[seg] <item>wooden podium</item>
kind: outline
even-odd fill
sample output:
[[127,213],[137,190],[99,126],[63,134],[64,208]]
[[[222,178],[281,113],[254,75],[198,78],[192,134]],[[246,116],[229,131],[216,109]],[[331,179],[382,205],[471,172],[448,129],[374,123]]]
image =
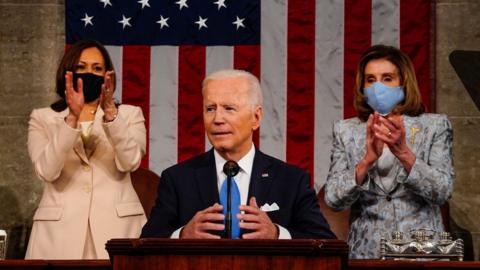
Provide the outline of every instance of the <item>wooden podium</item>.
[[273,269],[278,270],[289,269],[306,269],[310,270],[321,269],[340,269],[347,267],[348,247],[344,241],[336,240],[233,240],[226,239],[214,240],[197,240],[175,239],[148,238],[144,239],[113,239],[107,242],[106,247],[112,261],[113,270],[128,269],[143,269],[147,270],[160,269],[176,270],[193,269],[197,270],[210,269],[228,270],[247,269]]

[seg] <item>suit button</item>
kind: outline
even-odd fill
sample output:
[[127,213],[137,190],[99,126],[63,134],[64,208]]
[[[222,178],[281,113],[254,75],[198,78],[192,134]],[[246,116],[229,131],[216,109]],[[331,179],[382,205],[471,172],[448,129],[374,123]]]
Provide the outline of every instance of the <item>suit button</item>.
[[387,195],[386,198],[386,200],[390,202],[392,199],[390,195]]
[[83,170],[87,172],[91,170],[91,167],[89,165],[85,165],[84,167],[83,165]]
[[93,190],[92,189],[91,185],[87,185],[83,186],[83,190],[85,193],[89,193]]

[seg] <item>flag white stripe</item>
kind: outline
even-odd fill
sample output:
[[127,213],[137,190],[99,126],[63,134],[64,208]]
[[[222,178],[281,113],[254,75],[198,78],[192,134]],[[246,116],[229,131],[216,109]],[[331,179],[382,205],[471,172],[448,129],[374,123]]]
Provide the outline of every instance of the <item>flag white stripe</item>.
[[286,160],[286,77],[287,71],[286,67],[287,51],[287,9],[286,0],[281,0],[277,1],[262,1],[261,14],[261,86],[263,91],[264,101],[264,116],[260,130],[260,148],[266,153],[282,160]]
[[115,69],[115,77],[116,85],[114,95],[114,99],[118,101],[118,102],[122,102],[122,74],[123,52],[123,47],[121,46],[105,46],[110,56],[113,63],[113,65]]
[[400,34],[400,5],[399,0],[372,0],[372,45],[377,44],[382,44],[394,46],[398,48],[400,44],[399,38]]
[[[206,49],[206,74],[207,76],[212,73],[219,70],[225,69],[229,69],[233,68],[234,64],[234,55],[232,46],[208,46]],[[207,136],[205,134],[205,150],[208,151],[211,147],[210,143]]]
[[178,47],[174,46],[154,46],[151,48],[150,91],[150,130],[149,165],[150,169],[159,174],[168,167],[177,163],[178,139]]
[[344,47],[343,43],[344,27],[344,1],[317,1],[316,6],[316,12],[315,71],[315,134],[314,165],[315,187],[317,192],[325,182],[328,172],[330,160],[330,151],[332,143],[332,127],[333,121],[343,119],[343,59]]

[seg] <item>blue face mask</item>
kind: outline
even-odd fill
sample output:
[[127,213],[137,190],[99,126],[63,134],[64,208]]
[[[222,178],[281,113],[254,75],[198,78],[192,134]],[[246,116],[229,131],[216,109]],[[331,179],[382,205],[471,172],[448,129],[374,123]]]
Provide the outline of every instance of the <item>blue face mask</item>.
[[364,93],[367,99],[367,102],[373,110],[384,116],[388,115],[400,102],[404,100],[404,92],[402,86],[392,87],[387,86],[380,82],[376,82],[368,88],[364,88]]

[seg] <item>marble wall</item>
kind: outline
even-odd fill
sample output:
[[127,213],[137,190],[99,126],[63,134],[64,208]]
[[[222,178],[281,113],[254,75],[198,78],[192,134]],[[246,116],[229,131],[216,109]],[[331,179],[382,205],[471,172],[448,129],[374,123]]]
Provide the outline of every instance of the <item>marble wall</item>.
[[454,130],[454,158],[456,173],[456,182],[453,196],[450,202],[450,210],[452,221],[471,232],[475,249],[475,258],[479,261],[480,251],[480,186],[477,182],[480,177],[480,113],[465,89],[449,62],[448,57],[453,50],[475,50],[480,51],[480,1],[474,0],[438,0],[436,7],[436,106],[437,112],[446,113],[451,120]]
[[33,108],[49,105],[55,98],[53,89],[56,67],[64,47],[64,2],[57,0],[0,0],[0,174],[0,228],[9,230],[9,242],[7,256],[11,258],[23,257],[26,246],[27,229],[31,226],[32,215],[40,198],[42,189],[41,182],[36,177],[29,159],[26,145],[29,114]]
[[[0,0],[0,203],[0,227],[8,230],[10,238],[8,258],[22,258],[25,252],[28,230],[34,210],[41,194],[41,182],[36,178],[27,153],[26,138],[29,112],[34,108],[46,106],[54,100],[54,82],[55,70],[64,46],[64,0]],[[457,177],[454,194],[450,203],[452,222],[472,232],[476,259],[479,260],[480,234],[480,185],[475,182],[480,175],[480,143],[478,136],[480,129],[480,114],[448,61],[448,55],[454,49],[473,50],[480,50],[480,0],[437,0],[436,11],[436,104],[437,112],[448,114],[454,126],[455,138],[454,146]]]

